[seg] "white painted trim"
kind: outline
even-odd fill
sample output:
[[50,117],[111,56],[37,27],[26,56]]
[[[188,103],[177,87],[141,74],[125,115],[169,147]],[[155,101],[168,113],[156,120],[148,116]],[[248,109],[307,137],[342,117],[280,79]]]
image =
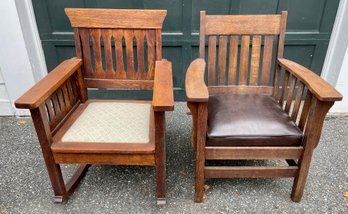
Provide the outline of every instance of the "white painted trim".
[[13,111],[15,115],[28,115],[29,111],[21,109],[15,109],[14,104],[15,100],[34,84],[35,84],[35,80],[32,68],[28,50],[27,51],[23,31],[20,22],[17,8],[15,2],[12,0],[0,0],[0,13],[4,18],[0,19],[0,29],[4,29],[0,31],[0,63],[4,82],[6,87]]
[[47,68],[39,34],[38,29],[36,22],[33,6],[31,0],[15,0],[19,19],[21,24],[21,27],[26,45],[26,48],[29,54],[28,54],[32,69],[35,81],[36,82],[43,78],[43,77],[47,75]]
[[341,0],[338,9],[334,25],[331,36],[329,45],[323,67],[321,75],[322,78],[328,81],[331,85],[336,86],[339,75],[348,44],[348,0]]
[[343,96],[343,101],[335,102],[334,106],[330,110],[330,112],[337,113],[344,113],[348,112],[348,0],[341,0],[339,6],[329,45],[321,76],[326,80],[332,84]]

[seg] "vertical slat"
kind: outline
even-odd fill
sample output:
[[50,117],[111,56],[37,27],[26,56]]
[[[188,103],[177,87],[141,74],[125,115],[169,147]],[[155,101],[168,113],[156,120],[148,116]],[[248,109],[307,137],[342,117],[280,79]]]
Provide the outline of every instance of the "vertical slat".
[[226,83],[226,63],[227,45],[227,36],[220,36],[219,39],[219,44],[218,61],[218,85],[225,85]]
[[297,79],[295,76],[291,76],[290,89],[289,87],[287,99],[286,101],[285,112],[289,113],[291,106],[293,96],[294,92]]
[[58,89],[56,93],[57,93],[58,100],[59,102],[62,115],[63,117],[64,115],[64,114],[66,107],[64,98],[62,88],[61,88],[59,89]]
[[101,45],[100,43],[101,33],[100,29],[90,29],[90,33],[92,38],[93,47],[95,66],[95,76],[99,78],[104,77],[105,77],[103,70],[102,64]]
[[145,34],[144,30],[135,30],[134,33],[136,38],[137,50],[137,79],[146,79],[145,67],[144,60],[144,40]]
[[262,66],[262,77],[261,84],[264,85],[269,85],[270,79],[271,64],[272,60],[273,41],[273,35],[267,35],[265,36],[264,45],[263,59]]
[[123,52],[123,46],[122,42],[123,34],[123,30],[119,30],[113,30],[113,35],[115,44],[115,48],[116,66],[116,78],[121,79],[125,79],[126,77],[125,68],[124,70]]
[[248,85],[258,85],[259,68],[260,60],[261,41],[261,36],[259,35],[254,35],[252,41],[252,50],[251,63],[250,80],[250,84]]
[[309,110],[312,98],[312,95],[310,91],[308,90],[307,89],[307,93],[306,97],[302,110],[300,118],[298,125],[299,129],[303,131],[305,126],[305,122],[306,123]]
[[215,85],[215,77],[216,59],[216,36],[209,36],[208,53],[208,86]]
[[114,78],[115,76],[114,68],[113,67],[112,48],[111,40],[112,34],[112,30],[108,29],[102,29],[102,35],[104,43],[105,61],[106,64],[105,69],[106,67],[105,73],[105,77],[108,78]]
[[[277,54],[276,58],[281,58],[283,57],[284,49],[285,34],[287,19],[287,13],[286,11],[282,11],[281,18],[280,35],[279,33],[278,39],[278,43]],[[278,94],[281,67],[277,64],[276,67],[274,75],[274,89],[273,94],[274,98],[277,98]]]
[[291,116],[291,118],[295,121],[296,121],[301,104],[302,96],[303,96],[304,84],[301,82],[299,82],[299,86],[297,91],[297,95],[295,99],[296,99],[294,105],[293,110]]
[[205,24],[206,12],[204,11],[200,11],[200,30],[199,47],[199,57],[204,59],[205,57]]
[[282,90],[281,95],[279,101],[280,104],[282,108],[283,107],[284,99],[286,92],[288,82],[290,73],[289,72],[285,70],[285,72],[282,86]]
[[67,88],[67,84],[66,83],[62,85],[62,89],[64,96],[65,106],[65,110],[68,111],[70,110],[71,106],[70,100]]
[[148,79],[150,79],[150,80],[154,78],[155,62],[155,46],[154,48],[155,31],[153,30],[147,30],[146,32],[146,36],[148,52]]
[[236,36],[232,35],[230,38],[229,58],[229,62],[228,77],[228,84],[231,85],[236,85],[236,80],[237,72],[236,74],[237,68],[238,50],[238,36]]
[[82,58],[81,42],[79,29],[78,28],[74,28],[74,37],[75,49],[76,55],[78,58]]
[[239,79],[239,85],[246,85],[247,83],[248,68],[249,60],[249,52],[250,36],[248,35],[243,35],[242,38],[241,49],[240,60]]
[[74,77],[73,79],[72,77],[71,81],[72,91],[74,96],[73,103],[75,104],[77,102],[78,98],[77,83]]
[[125,31],[124,37],[125,35],[126,51],[127,70],[126,73],[127,79],[135,79],[134,59],[133,46],[133,31],[131,30],[125,30],[124,33]]
[[47,99],[45,102],[47,109],[47,110],[49,117],[49,121],[51,130],[55,127],[56,123],[56,117],[55,119],[54,109],[52,105],[51,99]]
[[90,49],[90,41],[89,30],[87,29],[79,29],[81,38],[83,54],[83,64],[85,72],[85,76],[88,77],[93,77],[92,68],[91,58]]
[[55,93],[51,96],[53,104],[54,107],[57,120],[60,121],[62,118],[61,108],[58,101],[58,97],[57,93]]
[[156,29],[156,60],[162,60],[162,38],[161,29]]

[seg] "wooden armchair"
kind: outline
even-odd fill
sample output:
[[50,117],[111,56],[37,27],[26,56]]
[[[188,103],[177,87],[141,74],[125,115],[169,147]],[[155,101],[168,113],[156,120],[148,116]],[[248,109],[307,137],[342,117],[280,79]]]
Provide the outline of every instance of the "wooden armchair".
[[[161,33],[163,22],[167,12],[163,10],[125,10],[103,9],[76,9],[64,9],[73,27],[76,50],[76,57],[64,61],[16,101],[16,107],[30,109],[53,189],[55,202],[61,202],[73,192],[78,182],[85,173],[90,164],[137,165],[156,166],[157,192],[157,199],[159,204],[165,203],[165,146],[164,142],[165,124],[165,111],[172,111],[174,107],[171,62],[162,59]],[[101,88],[153,90],[153,101],[107,100],[88,100],[87,88]],[[63,180],[60,164],[82,164],[66,185]],[[105,58],[101,57],[104,51]]]
[[[308,69],[283,57],[287,12],[283,12],[279,15],[230,15],[220,16],[206,15],[205,11],[200,12],[200,29],[199,58],[192,62],[186,74],[186,89],[187,103],[192,113],[193,124],[192,133],[192,144],[196,152],[196,167],[195,200],[200,203],[203,199],[204,178],[256,178],[295,177],[291,197],[294,202],[300,202],[303,193],[313,152],[319,142],[324,119],[328,111],[334,102],[342,99],[342,95],[321,78]],[[286,160],[289,166],[206,166],[206,160]],[[208,36],[208,87],[204,80],[205,64],[205,36]],[[277,40],[277,49],[274,76],[271,70],[273,44]],[[261,48],[263,43],[263,52]]]

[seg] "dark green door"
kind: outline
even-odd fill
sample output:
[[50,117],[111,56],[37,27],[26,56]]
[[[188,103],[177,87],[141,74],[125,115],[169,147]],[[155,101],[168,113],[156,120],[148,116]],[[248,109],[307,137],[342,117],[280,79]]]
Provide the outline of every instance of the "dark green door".
[[[175,95],[176,100],[185,100],[184,85],[184,79],[186,70],[192,60],[198,56],[199,10],[206,10],[208,14],[274,14],[284,10],[289,11],[285,47],[285,57],[296,61],[320,74],[323,64],[338,6],[340,0],[98,0],[33,0],[34,9],[48,69],[51,70],[63,60],[74,56],[74,46],[72,30],[69,22],[64,12],[65,7],[112,8],[160,9],[168,9],[168,14],[164,23],[163,34],[163,57],[169,59],[173,64]],[[92,96],[96,96],[104,98],[114,98],[135,96],[142,98],[149,98],[149,93],[134,93],[125,91],[121,93],[117,93],[107,90],[91,91]]]

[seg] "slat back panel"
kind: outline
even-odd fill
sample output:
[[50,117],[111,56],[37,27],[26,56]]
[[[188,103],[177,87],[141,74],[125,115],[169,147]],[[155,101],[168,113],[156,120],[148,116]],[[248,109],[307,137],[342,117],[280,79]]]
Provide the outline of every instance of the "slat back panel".
[[274,53],[273,50],[273,43],[274,35],[219,35],[221,36],[212,35],[208,37],[208,54],[207,58],[208,66],[207,64],[208,76],[208,86],[246,85],[255,86],[270,86],[272,78],[271,77],[272,58]]
[[[201,25],[200,34],[206,35],[208,42],[207,60],[208,80],[208,86],[230,86],[237,85],[258,87],[259,86],[271,86],[274,78],[271,71],[273,60],[275,58],[275,45],[281,46],[284,44],[275,44],[274,40],[278,41],[283,32],[282,28],[286,12],[279,15],[235,15],[219,16],[205,15],[204,10],[201,14]],[[204,44],[201,40],[200,47]]]
[[81,97],[79,96],[78,89],[83,86],[79,86],[78,75],[76,72],[58,88],[44,103],[51,132],[53,132],[60,123],[67,115],[70,111],[73,108],[81,102]]
[[276,97],[280,105],[285,112],[288,113],[291,118],[297,125],[301,131],[304,131],[307,123],[309,111],[312,101],[312,93],[309,91],[307,86],[299,79],[295,76],[290,74],[290,72],[284,69],[280,69],[280,83],[281,87],[279,89]]
[[[98,29],[80,28],[74,33],[79,33],[77,37],[80,41],[81,47],[82,57],[84,61],[84,77],[89,80],[86,83],[87,87],[103,87],[104,82],[108,87],[123,88],[127,88],[125,84],[118,84],[118,80],[132,80],[137,81],[137,85],[141,85],[142,81],[148,82],[154,80],[155,60],[162,60],[161,30],[127,29]],[[113,80],[116,80],[111,84],[109,82]],[[132,87],[133,90],[138,87]]]
[[96,88],[113,88],[136,89],[152,89],[155,69],[155,60],[162,60],[162,37],[161,35],[163,22],[166,15],[166,10],[130,10],[108,9],[93,9],[67,8],[65,11],[69,18],[72,26],[74,27],[74,37],[78,55],[83,58],[84,65],[83,72],[87,87]]

